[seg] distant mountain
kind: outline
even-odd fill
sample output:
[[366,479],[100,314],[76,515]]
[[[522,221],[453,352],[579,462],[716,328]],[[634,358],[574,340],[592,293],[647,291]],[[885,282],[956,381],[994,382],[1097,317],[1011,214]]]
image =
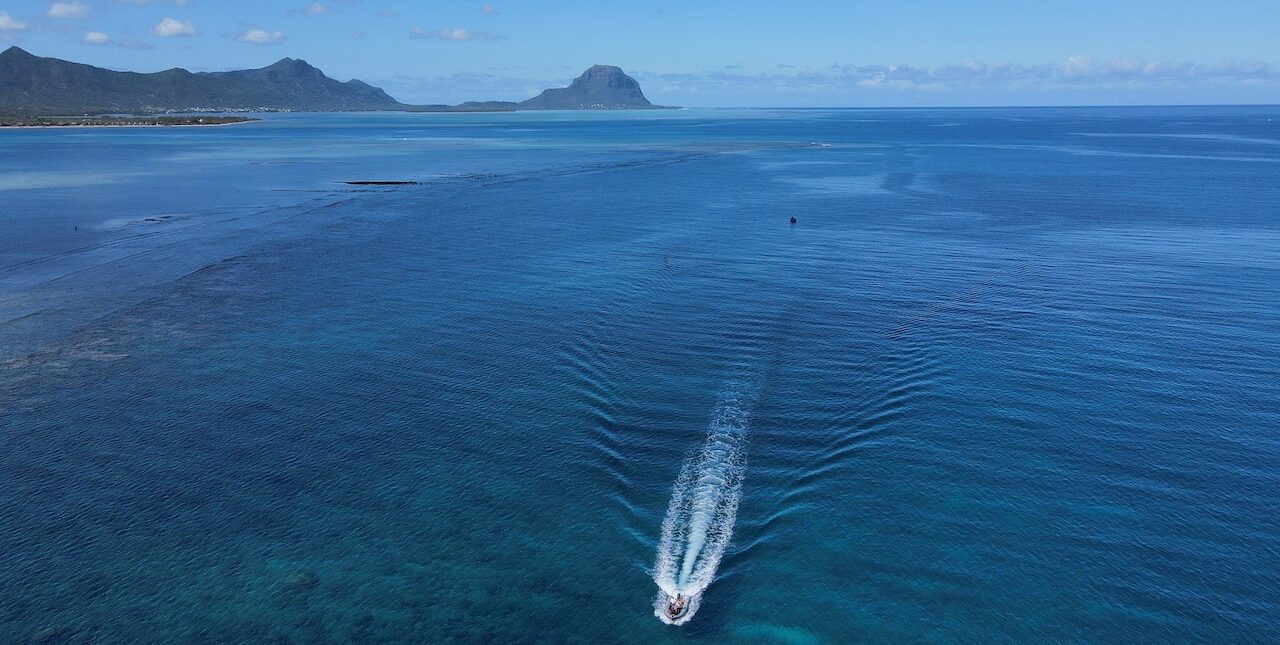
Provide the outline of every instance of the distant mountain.
[[285,58],[266,68],[225,72],[193,73],[181,68],[148,74],[114,71],[52,58],[37,57],[17,47],[11,47],[0,54],[0,113],[53,115],[60,114],[181,112],[196,110],[253,110],[342,111],[403,109],[402,105],[383,91],[357,80],[338,82],[302,60]]
[[537,96],[519,103],[517,108],[525,110],[619,109],[662,109],[662,106],[655,106],[645,97],[638,82],[616,66],[594,65],[577,78],[566,88],[548,89]]
[[403,105],[380,89],[357,80],[338,82],[302,60],[285,58],[263,69],[194,73],[179,68],[153,73],[120,72],[53,58],[37,57],[15,46],[0,53],[0,115],[83,115],[87,114],[265,110],[330,111],[404,110],[418,112],[494,112],[526,110],[633,109],[665,109],[647,101],[638,83],[616,66],[596,65],[588,69],[566,88],[548,89],[536,97],[518,103],[503,101],[473,101],[457,105]]
[[523,110],[581,110],[604,109],[675,109],[670,107],[654,105],[645,97],[638,82],[616,66],[594,65],[572,82],[569,87],[549,89],[535,97],[521,102],[491,101],[472,101],[456,105],[425,105],[405,106],[406,110],[416,112],[501,112]]

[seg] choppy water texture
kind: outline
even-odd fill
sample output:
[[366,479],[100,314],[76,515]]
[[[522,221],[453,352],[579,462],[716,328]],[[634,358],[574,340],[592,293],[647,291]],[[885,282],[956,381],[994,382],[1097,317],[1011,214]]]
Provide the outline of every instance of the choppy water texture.
[[[1280,108],[690,111],[658,114],[284,115],[253,125],[204,129],[0,131],[0,642],[717,642],[1264,642],[1280,640],[1280,219]],[[679,628],[654,618],[654,595],[665,586],[699,591],[697,614]],[[350,188],[342,180],[419,180],[396,188]]]

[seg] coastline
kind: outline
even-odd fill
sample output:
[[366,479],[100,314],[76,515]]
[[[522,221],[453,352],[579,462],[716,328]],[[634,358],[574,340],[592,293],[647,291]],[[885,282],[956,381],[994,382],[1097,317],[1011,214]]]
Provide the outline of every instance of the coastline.
[[87,128],[102,127],[209,127],[241,124],[260,121],[260,119],[245,117],[82,117],[62,118],[40,117],[22,117],[8,118],[0,117],[0,130],[7,129]]

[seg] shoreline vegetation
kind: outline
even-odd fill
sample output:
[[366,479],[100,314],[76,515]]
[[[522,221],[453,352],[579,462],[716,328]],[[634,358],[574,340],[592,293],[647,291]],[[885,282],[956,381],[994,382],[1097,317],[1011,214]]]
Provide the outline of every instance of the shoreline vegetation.
[[0,116],[0,128],[90,127],[155,126],[208,126],[227,125],[259,121],[255,118],[235,116],[152,116],[130,117],[100,116],[30,117]]

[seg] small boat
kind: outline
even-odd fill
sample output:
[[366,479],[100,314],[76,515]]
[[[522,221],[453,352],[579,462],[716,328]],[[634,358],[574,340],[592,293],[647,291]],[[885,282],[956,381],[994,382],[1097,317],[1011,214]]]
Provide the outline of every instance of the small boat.
[[669,618],[673,621],[677,620],[682,617],[688,612],[689,606],[686,598],[679,593],[667,603],[666,611]]
[[687,623],[699,609],[700,595],[674,591],[661,590],[655,599],[653,607],[655,616],[664,623],[677,626]]

